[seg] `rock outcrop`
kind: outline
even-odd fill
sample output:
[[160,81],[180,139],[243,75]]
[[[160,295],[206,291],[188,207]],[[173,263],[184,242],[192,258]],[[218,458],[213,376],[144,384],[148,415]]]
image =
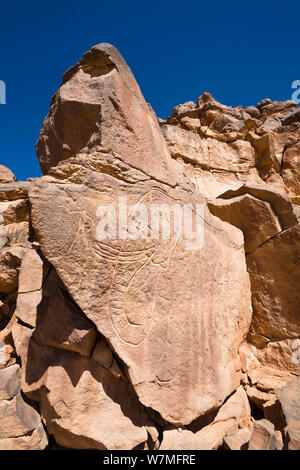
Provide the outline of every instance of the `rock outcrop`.
[[233,108],[220,104],[207,92],[196,101],[177,106],[167,120],[158,119],[144,98],[127,64],[113,46],[102,44],[94,47],[64,75],[62,86],[54,96],[36,147],[43,177],[21,183],[4,167],[0,167],[0,449],[45,449],[56,445],[64,448],[110,450],[144,449],[179,450],[249,449],[274,450],[299,448],[300,304],[299,291],[300,269],[299,110],[292,101],[276,102],[266,99],[254,106]]

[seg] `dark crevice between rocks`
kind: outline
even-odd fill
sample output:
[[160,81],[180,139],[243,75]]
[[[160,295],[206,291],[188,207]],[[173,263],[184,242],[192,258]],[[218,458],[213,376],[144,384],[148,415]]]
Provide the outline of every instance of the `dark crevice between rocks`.
[[256,420],[259,420],[264,419],[264,414],[263,412],[253,401],[249,400],[251,412],[251,416]]
[[35,327],[25,322],[19,318],[17,316],[17,320],[18,324],[19,324],[24,327],[29,329],[34,330],[35,328]]
[[[74,451],[74,449],[66,447],[64,447],[58,444],[57,443],[53,435],[47,433],[48,440],[48,446],[44,449],[47,451],[54,451],[52,450],[59,451]],[[84,450],[86,449],[81,449],[81,451]],[[47,429],[45,429],[46,431],[47,432]]]
[[255,252],[255,251],[263,246],[270,241],[274,239],[279,235],[285,232],[290,230],[293,227],[288,227],[290,228],[284,229],[280,231],[274,235],[265,240],[253,250],[248,252],[245,252],[246,257],[251,254]]
[[196,433],[199,431],[203,428],[213,423],[219,411],[236,392],[236,390],[233,390],[231,394],[227,396],[223,402],[217,408],[212,410],[197,418],[188,425],[184,427],[194,433]]
[[0,308],[0,331],[6,328],[6,327],[12,318],[16,308],[16,302],[18,294],[18,280],[17,280],[13,291],[7,293],[3,292],[0,292],[0,300],[2,304]]
[[39,403],[28,398],[25,393],[24,393],[22,389],[21,389],[20,393],[24,402],[36,410],[39,415],[41,415]]

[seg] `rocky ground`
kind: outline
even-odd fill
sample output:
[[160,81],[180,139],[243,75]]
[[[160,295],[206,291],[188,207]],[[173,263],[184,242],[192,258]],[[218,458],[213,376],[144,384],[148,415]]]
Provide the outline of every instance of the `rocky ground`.
[[[300,450],[300,200],[300,110],[292,101],[276,102],[266,99],[254,106],[234,108],[220,104],[208,93],[203,93],[195,104],[191,101],[175,107],[168,120],[157,119],[150,105],[146,103],[130,70],[116,49],[105,43],[88,51],[78,63],[65,73],[61,87],[54,96],[37,145],[37,152],[44,177],[18,183],[9,168],[0,168],[0,449],[38,449],[71,448],[77,449],[250,450]],[[118,206],[121,195],[134,205],[142,200],[148,206],[155,203],[201,204],[204,208],[204,243],[200,250],[189,250],[184,240],[140,238],[98,240],[96,210],[101,205]]]

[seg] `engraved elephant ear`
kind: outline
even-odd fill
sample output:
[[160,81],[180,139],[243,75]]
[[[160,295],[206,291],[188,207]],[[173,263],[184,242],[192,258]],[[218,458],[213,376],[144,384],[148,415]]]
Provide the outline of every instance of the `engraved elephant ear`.
[[[151,276],[151,253],[146,250],[140,252],[132,253],[120,250],[118,260],[115,265],[111,287],[108,296],[108,308],[111,321],[116,333],[122,341],[128,344],[137,345],[141,344],[146,337],[150,318],[151,305],[154,300],[150,291],[151,282],[153,283]],[[124,271],[126,271],[126,283],[124,283]],[[134,256],[138,256],[134,261]]]

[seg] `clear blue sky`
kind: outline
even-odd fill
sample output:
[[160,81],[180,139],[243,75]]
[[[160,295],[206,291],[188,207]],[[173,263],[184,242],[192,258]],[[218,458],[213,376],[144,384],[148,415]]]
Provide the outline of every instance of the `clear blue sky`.
[[291,99],[291,82],[300,78],[299,2],[259,1],[178,1],[174,0],[132,1],[107,0],[34,2],[30,1],[1,2],[0,52],[1,56],[0,79],[7,83],[7,105],[0,105],[0,162],[11,168],[19,179],[38,176],[40,172],[34,148],[44,117],[48,111],[51,97],[59,87],[63,73],[81,58],[82,54],[95,44],[108,41],[118,48],[132,69],[145,97],[152,105],[159,117],[166,117],[175,105],[190,100],[195,100],[204,91],[210,91],[219,101],[233,106],[255,104],[266,96],[276,100]]

